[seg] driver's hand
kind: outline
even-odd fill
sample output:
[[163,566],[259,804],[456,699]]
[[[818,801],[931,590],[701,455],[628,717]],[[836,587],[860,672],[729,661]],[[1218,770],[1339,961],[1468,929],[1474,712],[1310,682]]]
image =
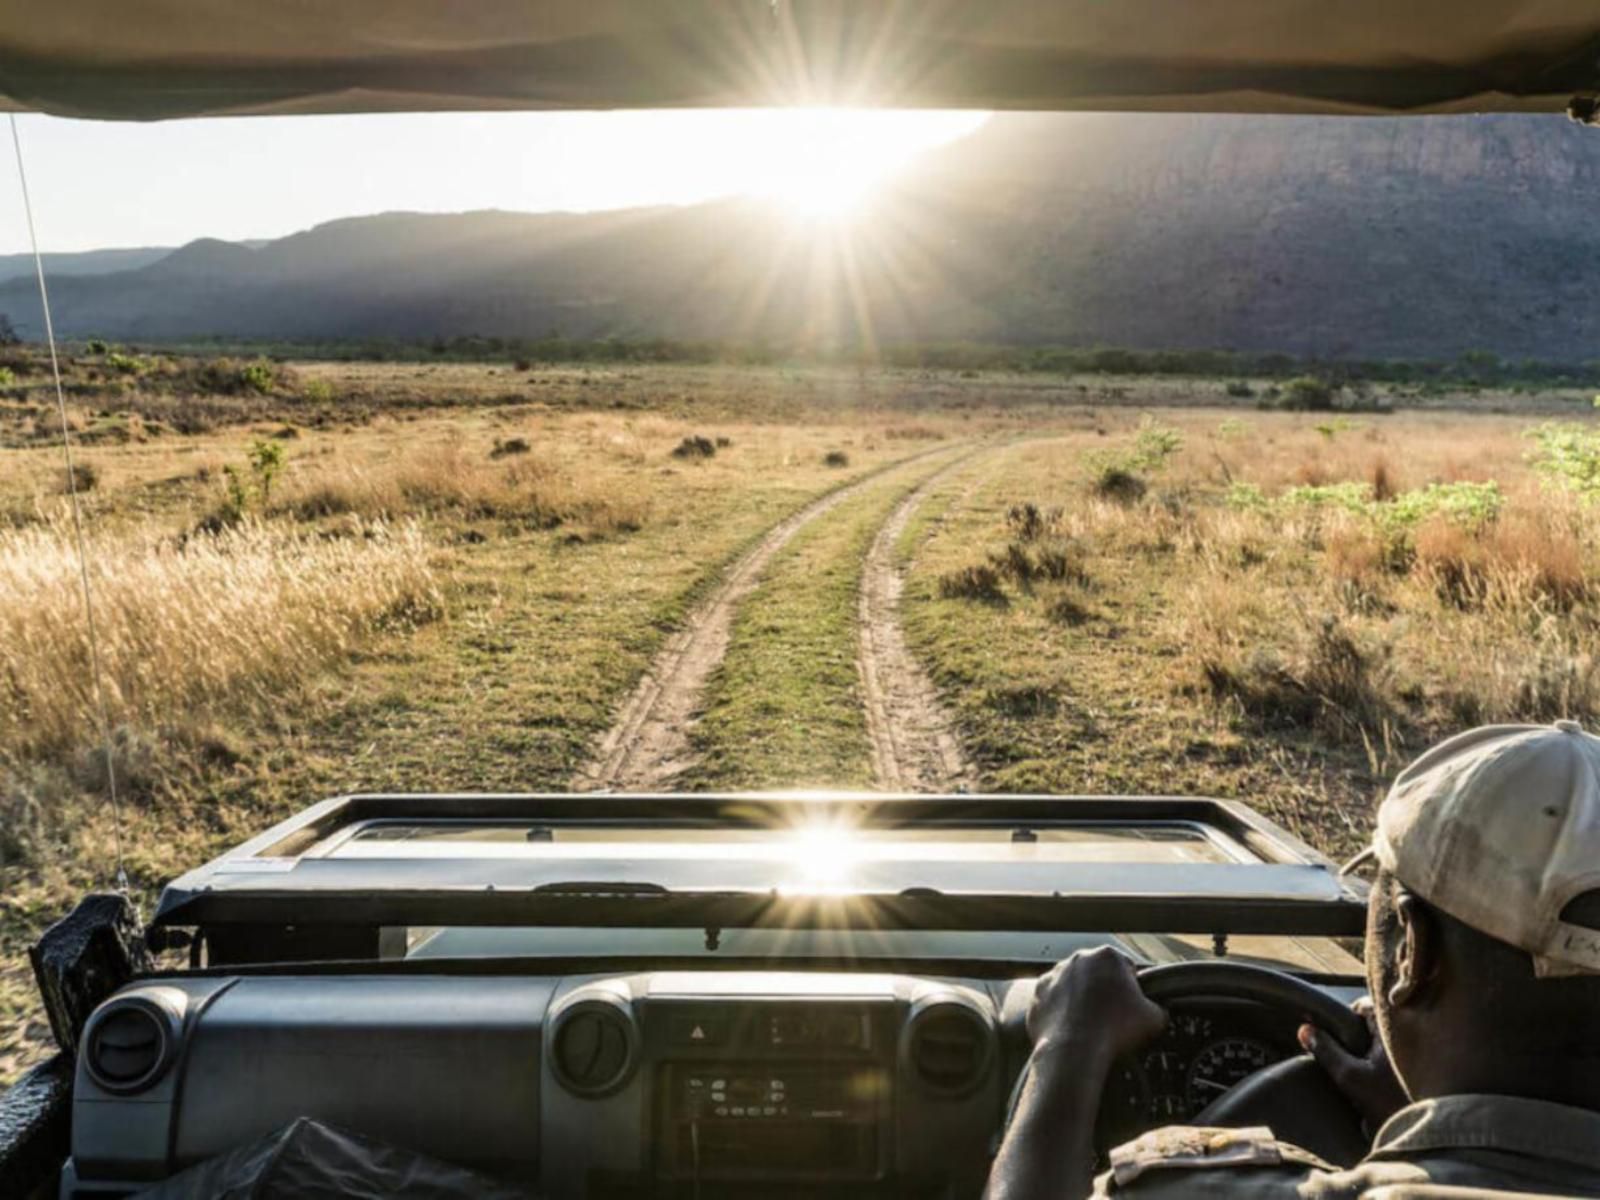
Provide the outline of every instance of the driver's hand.
[[1302,1025],[1298,1032],[1298,1039],[1303,1048],[1315,1058],[1339,1090],[1359,1112],[1370,1131],[1374,1132],[1409,1100],[1389,1060],[1379,1032],[1370,1000],[1361,999],[1353,1007],[1365,1018],[1372,1033],[1370,1048],[1364,1056],[1352,1055],[1331,1035],[1311,1025]]
[[1037,1050],[1075,1041],[1080,1045],[1091,1041],[1115,1058],[1135,1051],[1159,1035],[1167,1024],[1166,1012],[1143,994],[1130,959],[1110,946],[1077,952],[1041,978],[1025,1023]]

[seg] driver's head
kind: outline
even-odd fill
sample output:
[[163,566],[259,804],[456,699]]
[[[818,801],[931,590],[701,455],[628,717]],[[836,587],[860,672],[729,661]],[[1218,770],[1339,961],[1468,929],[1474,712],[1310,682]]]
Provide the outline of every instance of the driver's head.
[[1458,736],[1429,751],[1402,773],[1380,808],[1371,855],[1379,867],[1370,902],[1366,953],[1369,984],[1390,1060],[1413,1098],[1472,1092],[1524,1095],[1600,1109],[1600,863],[1600,740],[1565,720],[1553,727],[1489,726]]

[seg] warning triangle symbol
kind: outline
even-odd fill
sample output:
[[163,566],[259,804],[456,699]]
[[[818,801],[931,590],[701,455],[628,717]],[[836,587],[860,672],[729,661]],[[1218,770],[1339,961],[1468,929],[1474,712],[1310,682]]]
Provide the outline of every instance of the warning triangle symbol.
[[704,1029],[699,1025],[695,1025],[691,1032],[690,1040],[697,1041],[705,1040],[705,1035]]

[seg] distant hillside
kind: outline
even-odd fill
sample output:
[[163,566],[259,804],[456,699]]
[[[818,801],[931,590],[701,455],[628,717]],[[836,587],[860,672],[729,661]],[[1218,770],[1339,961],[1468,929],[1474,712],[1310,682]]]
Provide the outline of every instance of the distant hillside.
[[[995,118],[973,135],[927,156],[849,228],[808,227],[769,205],[746,200],[597,214],[390,214],[341,220],[253,248],[208,240],[113,274],[62,276],[52,290],[59,329],[141,341],[210,335],[268,338],[609,335],[833,343],[947,341],[1226,348],[1356,357],[1451,357],[1471,349],[1556,361],[1600,360],[1600,217],[1600,134],[1556,118],[1332,119],[1115,115],[1018,115]],[[0,283],[0,305],[25,331],[33,317],[24,282]]]
[[[95,274],[139,268],[156,261],[172,252],[170,247],[148,247],[144,248],[110,249],[62,253],[47,253],[42,256],[49,277]],[[22,277],[32,279],[36,270],[32,253],[0,255],[0,282]]]

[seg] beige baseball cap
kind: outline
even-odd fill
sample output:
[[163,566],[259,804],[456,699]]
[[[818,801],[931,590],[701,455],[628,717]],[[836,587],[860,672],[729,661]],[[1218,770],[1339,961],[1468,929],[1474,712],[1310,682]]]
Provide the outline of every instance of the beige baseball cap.
[[1600,930],[1563,921],[1563,911],[1577,898],[1600,887],[1600,739],[1585,732],[1577,722],[1562,720],[1551,726],[1487,726],[1458,735],[1429,750],[1400,774],[1379,809],[1373,845],[1344,868],[1348,870],[1371,857],[1418,896],[1476,930],[1531,953],[1539,976],[1600,972]]

